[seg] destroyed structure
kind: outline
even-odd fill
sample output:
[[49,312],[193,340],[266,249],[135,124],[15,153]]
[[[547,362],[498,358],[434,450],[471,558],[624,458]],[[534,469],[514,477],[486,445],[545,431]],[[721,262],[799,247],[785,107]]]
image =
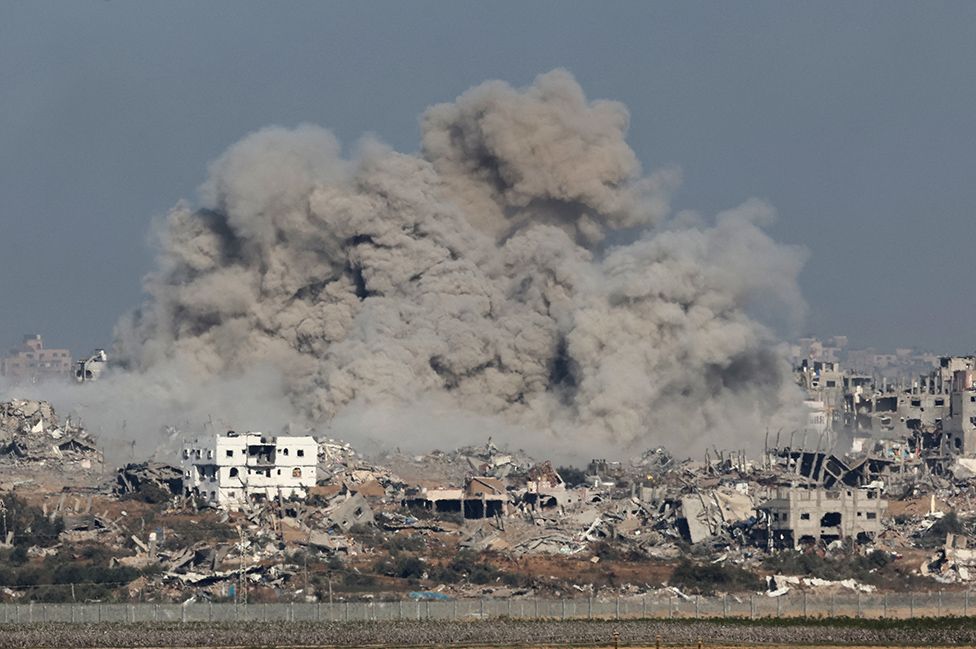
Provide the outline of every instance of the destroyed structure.
[[0,462],[24,465],[47,463],[60,468],[76,465],[83,469],[91,469],[101,463],[101,457],[94,440],[85,429],[71,421],[70,417],[61,422],[50,403],[45,401],[23,400],[14,400],[0,403]]
[[99,379],[107,366],[108,362],[108,358],[106,352],[102,349],[96,349],[92,355],[87,358],[77,361],[75,372],[75,380],[80,383],[95,381]]
[[[666,593],[684,598],[667,577],[679,563],[691,561],[771,578],[767,596],[778,596],[793,588],[872,590],[876,586],[853,579],[830,580],[819,574],[770,573],[768,560],[798,551],[826,560],[892,556],[902,575],[948,584],[976,579],[976,515],[967,514],[976,483],[976,457],[972,457],[976,395],[971,358],[944,358],[940,367],[909,387],[842,370],[834,360],[800,363],[796,380],[807,391],[808,425],[795,431],[769,431],[762,456],[750,459],[743,451],[711,449],[701,458],[678,458],[664,448],[653,448],[630,459],[594,459],[585,469],[563,468],[492,443],[411,456],[391,449],[368,459],[342,441],[253,433],[199,436],[179,449],[179,468],[154,461],[125,465],[97,491],[45,496],[41,507],[64,526],[57,545],[29,550],[38,558],[80,542],[99,542],[113,549],[115,565],[148,570],[128,590],[146,601],[236,598],[315,600],[363,591],[397,597],[412,588],[441,597],[487,596],[519,598],[557,592]],[[16,416],[9,428],[40,450],[76,427],[56,425],[50,407],[40,402],[13,402],[2,407]],[[471,555],[488,571],[475,576]],[[886,417],[897,417],[899,426],[888,426]],[[30,451],[19,462],[36,462]]]
[[232,510],[243,503],[273,499],[306,498],[309,488],[315,486],[318,449],[316,440],[309,436],[266,436],[258,432],[240,434],[230,431],[223,435],[197,439],[183,445],[181,460],[183,475],[183,489],[185,494]]

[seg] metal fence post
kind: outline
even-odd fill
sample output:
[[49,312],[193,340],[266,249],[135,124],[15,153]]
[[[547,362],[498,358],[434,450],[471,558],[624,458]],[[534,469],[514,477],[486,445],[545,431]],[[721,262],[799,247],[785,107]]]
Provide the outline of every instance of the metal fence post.
[[914,619],[914,612],[915,594],[913,590],[910,595],[910,618]]
[[728,594],[726,593],[723,598],[723,617],[728,617],[729,613]]
[[482,597],[479,602],[479,616],[482,621],[485,617],[485,601],[483,597]]
[[620,619],[620,599],[619,594],[616,598],[615,603],[615,619]]
[[886,618],[888,617],[888,595],[886,591],[883,596],[883,617]]
[[669,619],[673,617],[673,606],[672,597],[673,596],[669,595],[668,600],[668,617]]
[[802,595],[802,599],[803,617],[806,618],[808,614],[807,611],[808,611],[807,606],[807,592],[803,591]]
[[857,592],[857,608],[856,617],[860,619],[862,611],[861,608],[861,593],[859,589]]
[[[186,623],[186,613],[187,607],[186,603],[184,603],[180,605],[181,611],[181,623]],[[101,618],[101,616],[99,612],[99,618]],[[99,606],[99,610],[100,612],[100,607]]]
[[696,596],[695,605],[695,613],[696,619],[700,617],[700,602],[701,596],[700,594]]
[[940,590],[938,594],[938,616],[941,617],[942,615],[943,596],[943,592],[940,588]]
[[97,621],[100,623],[102,620],[102,605],[98,603],[97,608]]
[[969,592],[968,587],[965,593],[964,606],[964,617],[968,617],[969,596]]
[[754,595],[750,595],[750,616],[753,620],[755,617],[755,597]]
[[830,602],[830,617],[834,617],[835,615],[835,595],[831,593]]
[[782,596],[776,598],[777,606],[777,618],[783,617],[782,616]]

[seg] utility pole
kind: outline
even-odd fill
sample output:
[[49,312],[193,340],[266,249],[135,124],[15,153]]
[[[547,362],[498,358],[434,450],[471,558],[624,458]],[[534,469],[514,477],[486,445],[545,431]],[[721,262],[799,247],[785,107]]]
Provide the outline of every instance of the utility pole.
[[246,606],[247,602],[246,571],[246,555],[244,530],[242,526],[238,526],[239,537],[240,541],[240,558],[238,594],[237,596],[240,603]]

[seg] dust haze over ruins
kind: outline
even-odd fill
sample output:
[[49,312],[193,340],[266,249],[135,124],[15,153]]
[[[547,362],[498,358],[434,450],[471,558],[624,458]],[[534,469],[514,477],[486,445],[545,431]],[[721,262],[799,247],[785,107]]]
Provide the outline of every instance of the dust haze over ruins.
[[121,409],[143,413],[145,425],[129,423],[129,435],[154,435],[162,422],[198,427],[207,419],[275,430],[286,422],[332,430],[346,437],[427,449],[493,437],[523,447],[588,458],[593,448],[641,449],[659,445],[695,452],[708,446],[756,448],[766,428],[796,428],[803,419],[802,400],[768,323],[799,323],[805,306],[796,283],[805,251],[775,242],[762,229],[775,217],[771,206],[753,198],[713,217],[669,211],[669,194],[681,181],[677,169],[644,170],[626,140],[628,109],[614,101],[590,100],[567,70],[553,70],[522,89],[491,80],[423,113],[419,152],[401,153],[366,135],[348,154],[329,131],[318,126],[269,127],[248,135],[213,162],[196,207],[180,203],[157,225],[158,267],[144,282],[148,300],[116,327],[115,374],[64,398],[99,429],[117,429]]

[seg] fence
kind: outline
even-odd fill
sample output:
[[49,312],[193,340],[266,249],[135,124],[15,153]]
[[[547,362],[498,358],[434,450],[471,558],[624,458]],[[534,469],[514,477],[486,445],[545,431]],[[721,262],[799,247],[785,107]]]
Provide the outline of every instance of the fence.
[[304,603],[208,603],[170,604],[135,603],[127,604],[62,603],[0,604],[0,623],[87,623],[202,622],[266,621],[325,622],[415,620],[473,620],[495,618],[540,619],[582,619],[826,617],[899,618],[969,616],[971,612],[970,592],[860,594],[850,593],[831,595],[792,593],[774,598],[758,595],[711,597],[648,596],[574,599],[470,599],[423,601]]

